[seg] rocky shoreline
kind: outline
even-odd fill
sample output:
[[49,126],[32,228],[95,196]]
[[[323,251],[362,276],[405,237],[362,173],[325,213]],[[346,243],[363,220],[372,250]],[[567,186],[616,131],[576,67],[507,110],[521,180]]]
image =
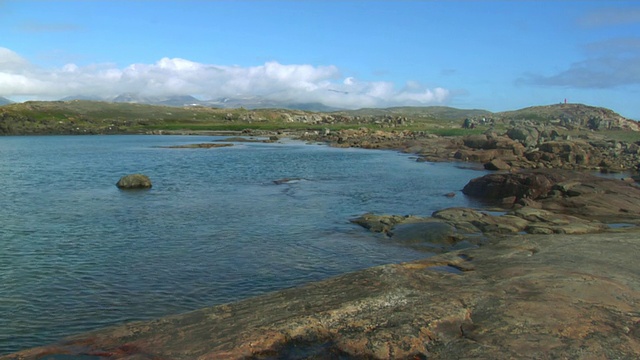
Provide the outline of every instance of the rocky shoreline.
[[640,351],[640,285],[636,279],[640,269],[635,257],[640,248],[638,241],[639,231],[635,230],[583,235],[525,235],[499,236],[491,240],[491,245],[471,250],[451,252],[415,262],[377,267],[340,276],[335,278],[234,303],[146,322],[133,323],[72,337],[58,344],[24,351],[0,359],[84,359],[452,359],[459,358],[508,359],[636,359]]
[[501,134],[489,128],[482,134],[462,136],[441,136],[411,131],[385,131],[366,128],[308,133],[302,135],[300,139],[324,142],[337,147],[355,147],[373,149],[393,149],[415,154],[419,157],[419,161],[441,162],[446,161],[457,161],[478,163],[490,170],[538,169],[592,170],[607,173],[638,172],[640,162],[640,145],[636,142],[626,142],[609,139],[602,133],[591,132],[582,134],[575,138],[568,135],[561,135],[555,127],[545,126],[514,126]]
[[[365,214],[351,221],[369,230],[387,234],[390,239],[438,255],[414,262],[381,266],[250,299],[156,320],[127,324],[72,337],[57,344],[0,356],[0,360],[33,359],[438,359],[467,358],[508,359],[516,358],[635,359],[640,355],[640,266],[634,257],[640,249],[640,189],[632,179],[638,166],[639,144],[607,140],[595,135],[577,139],[564,138],[550,131],[524,128],[499,135],[492,131],[464,137],[441,137],[405,131],[385,132],[366,129],[300,134],[301,140],[329,142],[332,146],[393,149],[417,154],[420,161],[469,161],[498,171],[471,181],[462,192],[470,196],[482,197],[499,212],[459,208],[443,209],[425,218],[388,214]],[[625,172],[625,180],[591,176],[584,171]]]

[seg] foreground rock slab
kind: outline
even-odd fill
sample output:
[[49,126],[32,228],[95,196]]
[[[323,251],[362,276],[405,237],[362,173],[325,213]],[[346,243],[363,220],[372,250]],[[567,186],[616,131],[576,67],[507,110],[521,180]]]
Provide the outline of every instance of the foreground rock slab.
[[244,359],[450,359],[471,358],[494,359],[553,359],[557,358],[586,359],[636,359],[640,353],[640,265],[636,254],[640,253],[640,231],[632,229],[585,235],[512,235],[493,238],[489,246],[452,252],[415,262],[371,268],[323,281],[246,300],[152,321],[133,323],[70,338],[58,344],[0,357],[1,360],[34,359],[82,359]]

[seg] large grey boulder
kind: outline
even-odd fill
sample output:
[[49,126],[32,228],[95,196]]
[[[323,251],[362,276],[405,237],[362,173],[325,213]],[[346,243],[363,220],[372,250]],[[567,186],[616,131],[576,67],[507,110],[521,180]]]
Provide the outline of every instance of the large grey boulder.
[[524,146],[529,147],[535,146],[537,144],[540,134],[537,128],[530,126],[520,126],[513,128],[509,129],[506,133],[508,137],[514,140],[520,141]]
[[477,134],[475,135],[469,135],[464,137],[463,140],[464,145],[470,148],[477,149],[496,149],[496,140],[488,138],[488,136],[484,134]]
[[140,174],[132,174],[123,176],[117,183],[116,186],[121,189],[148,189],[152,187],[152,184],[150,180],[146,175]]

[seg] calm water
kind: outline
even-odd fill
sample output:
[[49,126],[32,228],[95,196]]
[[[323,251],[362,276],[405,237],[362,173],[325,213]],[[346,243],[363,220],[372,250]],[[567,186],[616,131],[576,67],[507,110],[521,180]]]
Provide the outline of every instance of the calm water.
[[[333,148],[290,141],[279,144],[239,143],[232,147],[213,149],[167,149],[160,146],[212,141],[212,137],[161,136],[51,136],[43,137],[0,137],[0,317],[0,354],[53,342],[65,336],[127,321],[148,319],[227,302],[367,267],[422,258],[425,254],[395,245],[347,221],[366,212],[427,215],[437,209],[454,206],[475,206],[460,193],[453,199],[442,194],[459,190],[472,178],[483,174],[446,164],[416,163],[409,156],[393,152]],[[146,173],[155,184],[150,191],[119,191],[114,185],[122,175],[138,172]],[[304,178],[298,182],[276,186],[272,181],[287,177]]]

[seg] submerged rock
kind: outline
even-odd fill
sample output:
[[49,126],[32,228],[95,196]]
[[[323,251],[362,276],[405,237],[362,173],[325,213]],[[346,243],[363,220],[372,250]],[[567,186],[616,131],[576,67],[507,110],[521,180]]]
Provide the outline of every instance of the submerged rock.
[[117,183],[116,186],[121,189],[148,189],[152,187],[152,183],[148,176],[141,174],[131,174],[123,176]]
[[367,213],[350,220],[351,223],[357,224],[373,232],[386,233],[390,231],[395,225],[402,223],[414,222],[419,221],[423,221],[423,219],[418,217],[412,216],[388,215],[379,215],[371,213]]
[[296,183],[302,181],[306,179],[300,178],[281,178],[283,179],[274,180],[273,183],[277,185],[288,184]]
[[429,221],[427,222],[409,223],[396,225],[389,233],[392,240],[400,244],[433,252],[447,251],[461,239],[456,235],[456,230],[453,226],[441,221]]
[[180,149],[182,148],[189,149],[198,148],[202,148],[206,149],[213,148],[228,147],[233,146],[233,144],[225,143],[200,143],[196,144],[177,145],[169,146],[164,147],[166,148]]
[[480,231],[484,233],[517,233],[525,229],[529,222],[516,216],[509,215],[495,216],[477,210],[466,208],[449,208],[434,212],[432,216],[445,221],[459,229],[463,229],[469,232],[473,229],[478,229],[475,231]]

